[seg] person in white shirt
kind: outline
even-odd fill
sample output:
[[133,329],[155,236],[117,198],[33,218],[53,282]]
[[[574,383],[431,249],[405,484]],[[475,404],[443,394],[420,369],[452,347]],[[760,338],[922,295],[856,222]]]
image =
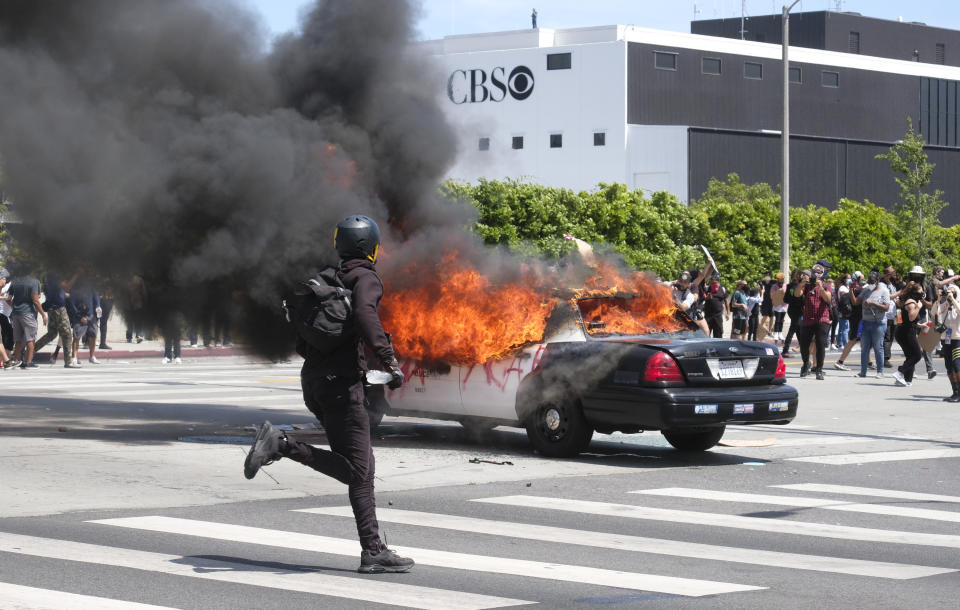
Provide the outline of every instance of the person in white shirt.
[[946,366],[947,374],[951,384],[953,394],[943,400],[950,402],[960,402],[960,288],[955,284],[948,284],[942,289],[937,305],[937,320],[941,323],[942,332],[941,336],[943,343],[942,352]]

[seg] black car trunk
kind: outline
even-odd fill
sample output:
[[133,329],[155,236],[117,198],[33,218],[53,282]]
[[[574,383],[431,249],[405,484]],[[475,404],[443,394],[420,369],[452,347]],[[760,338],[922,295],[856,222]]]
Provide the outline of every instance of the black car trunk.
[[674,342],[658,347],[669,353],[676,361],[689,385],[746,385],[771,383],[775,376],[780,356],[775,348],[761,343],[730,340],[692,340],[690,341]]

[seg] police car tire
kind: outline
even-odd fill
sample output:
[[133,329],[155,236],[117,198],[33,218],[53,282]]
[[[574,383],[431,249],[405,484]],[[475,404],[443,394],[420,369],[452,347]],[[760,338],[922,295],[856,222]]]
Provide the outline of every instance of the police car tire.
[[706,451],[717,445],[725,433],[725,426],[720,426],[704,429],[663,431],[661,432],[671,446],[680,451],[699,452]]
[[525,423],[527,434],[531,444],[544,457],[574,457],[586,449],[592,438],[594,431],[583,415],[582,408],[578,401],[566,403],[545,403],[538,406],[528,417]]

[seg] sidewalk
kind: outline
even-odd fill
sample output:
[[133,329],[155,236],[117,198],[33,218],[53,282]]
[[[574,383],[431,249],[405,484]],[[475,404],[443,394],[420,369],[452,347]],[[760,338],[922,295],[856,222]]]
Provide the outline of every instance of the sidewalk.
[[[164,344],[162,339],[144,340],[140,343],[133,342],[127,343],[125,339],[108,343],[112,349],[107,350],[96,348],[95,355],[98,360],[110,360],[114,359],[137,360],[152,359],[161,360],[164,355]],[[207,348],[202,346],[194,348],[189,347],[186,342],[182,342],[181,355],[184,359],[202,357],[238,356],[251,354],[248,350],[241,346],[231,345],[227,347],[213,347]],[[34,362],[38,364],[48,364],[54,348],[50,345],[46,345],[42,351],[35,354]],[[78,358],[84,365],[89,357],[89,351],[85,346],[80,346]],[[64,357],[62,347],[57,358],[59,363],[63,363]]]

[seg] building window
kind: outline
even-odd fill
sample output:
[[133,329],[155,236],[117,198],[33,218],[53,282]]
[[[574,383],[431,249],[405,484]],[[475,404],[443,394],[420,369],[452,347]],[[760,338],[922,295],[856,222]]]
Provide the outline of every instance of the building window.
[[753,62],[744,62],[744,77],[750,79],[762,79],[763,75],[763,68],[762,64]]
[[822,71],[822,86],[835,88],[839,87],[839,73],[830,71]]
[[936,43],[935,57],[936,63],[941,65],[945,64],[945,43]]
[[478,149],[481,151],[488,151],[490,147],[490,138],[486,137],[480,137],[478,144]]
[[655,66],[657,69],[677,71],[677,54],[675,53],[660,52],[654,51],[655,61]]
[[549,138],[550,148],[562,148],[562,134],[550,134],[550,140]]
[[860,32],[850,31],[848,39],[848,52],[855,54],[860,54]]
[[554,70],[571,69],[572,54],[570,53],[547,54],[547,70]]
[[523,149],[524,145],[524,136],[512,136],[512,149],[517,150]]
[[605,146],[605,132],[593,132],[593,142],[594,146]]
[[802,84],[802,69],[798,67],[790,67],[789,70],[789,82],[796,84]]
[[710,58],[704,57],[702,60],[702,74],[718,75],[721,74],[721,66],[722,68],[721,60],[717,58]]

